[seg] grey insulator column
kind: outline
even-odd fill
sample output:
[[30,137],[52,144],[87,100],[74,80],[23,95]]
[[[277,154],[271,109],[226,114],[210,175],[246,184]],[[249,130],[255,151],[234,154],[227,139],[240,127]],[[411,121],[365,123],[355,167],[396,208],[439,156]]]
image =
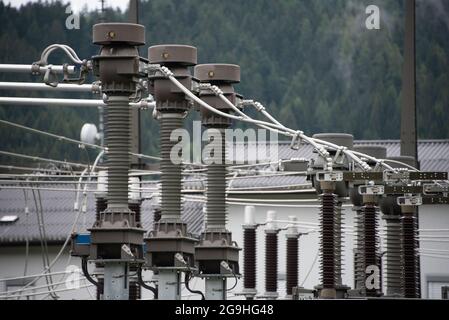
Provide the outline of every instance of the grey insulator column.
[[[190,108],[191,104],[186,98],[184,93],[172,84],[170,80],[160,73],[149,76],[150,90],[156,101],[157,119],[160,123],[161,177],[161,198],[160,219],[154,222],[154,230],[150,231],[145,241],[147,245],[147,265],[158,277],[158,299],[177,300],[181,298],[181,272],[190,272],[194,267],[194,244],[196,240],[187,231],[187,226],[182,219],[182,199],[181,195],[182,183],[182,163],[183,155],[172,155],[173,148],[178,142],[171,139],[171,135],[179,137],[179,132],[175,131],[184,128],[183,120]],[[197,48],[190,46],[173,44],[175,45],[154,45],[147,50],[150,63],[161,65],[168,68],[172,71],[175,78],[188,88],[192,89],[192,79],[189,67],[195,65],[197,61]]]
[[182,185],[181,180],[182,164],[175,164],[170,158],[171,151],[174,145],[178,143],[177,141],[171,141],[170,136],[174,130],[183,128],[183,113],[171,112],[173,113],[162,112],[160,116],[161,152],[161,157],[162,159],[160,163],[161,167],[161,220],[165,221],[168,220],[179,221],[181,218],[181,193]]
[[128,176],[130,163],[129,148],[130,133],[129,110],[129,97],[121,95],[110,95],[107,100],[108,116],[108,134],[107,138],[108,154],[107,162],[108,170],[108,209],[128,209]]
[[[195,249],[195,258],[198,264],[200,275],[206,278],[206,299],[226,299],[227,277],[235,277],[239,274],[238,253],[240,249],[232,239],[232,233],[226,229],[227,212],[226,195],[227,184],[226,179],[226,152],[225,129],[232,125],[229,118],[220,116],[204,108],[201,108],[202,124],[207,130],[207,134],[209,138],[209,143],[206,147],[208,151],[208,159],[203,159],[207,165],[206,213],[205,220],[205,230],[201,236],[200,242]],[[240,82],[240,67],[236,65],[220,64],[205,64],[195,66],[195,77],[201,82],[217,86],[230,101],[236,105],[238,95],[234,92],[233,84]],[[199,93],[199,97],[214,108],[226,113],[230,113],[234,111],[212,91],[203,87]]]
[[140,59],[137,46],[144,44],[145,36],[145,30],[143,26],[135,24],[119,23],[102,23],[93,26],[93,43],[102,46],[99,55],[93,57],[94,72],[101,82],[102,86],[102,91],[106,96],[106,102],[108,114],[107,123],[108,173],[107,208],[99,214],[99,218],[91,229],[91,253],[90,258],[96,262],[101,262],[104,267],[104,292],[103,299],[110,300],[126,300],[129,296],[129,268],[143,263],[143,230],[136,220],[135,212],[131,211],[128,206],[128,176],[130,164],[129,150],[130,132],[130,97],[136,93],[136,81],[142,75],[139,69]]
[[222,128],[212,128],[207,130],[209,145],[210,148],[218,152],[217,154],[213,154],[213,157],[219,159],[219,161],[207,165],[207,178],[206,201],[206,215],[205,224],[207,230],[225,230],[228,211],[227,212],[226,195],[226,185],[227,187],[226,177],[227,167],[225,162],[226,160],[226,151],[225,130]]

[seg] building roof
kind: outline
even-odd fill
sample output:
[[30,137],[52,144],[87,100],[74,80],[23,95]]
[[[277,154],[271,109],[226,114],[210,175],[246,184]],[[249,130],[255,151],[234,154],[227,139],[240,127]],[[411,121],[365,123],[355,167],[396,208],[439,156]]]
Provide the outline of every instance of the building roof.
[[[0,244],[22,244],[27,240],[35,244],[39,244],[40,236],[34,200],[31,191],[27,191],[29,214],[25,213],[24,193],[22,189],[0,189],[0,216],[11,215],[17,215],[19,219],[15,222],[9,223],[0,223]],[[60,188],[60,191],[40,190],[44,218],[44,224],[47,241],[59,243],[65,240],[71,229],[76,215],[74,208],[75,193],[71,191],[65,191],[61,189],[68,189],[67,185],[52,184],[44,187]],[[278,167],[271,165],[262,166],[263,170],[253,168],[239,173],[239,178],[233,180],[231,187],[232,192],[239,192],[239,190],[250,190],[254,188],[271,188],[293,186],[310,190],[310,185],[303,176],[268,176],[276,171]],[[449,140],[419,140],[418,152],[422,171],[449,171]],[[203,202],[190,199],[184,202],[182,217],[188,225],[189,232],[199,235],[203,226]],[[281,159],[302,158],[308,159],[314,156],[311,146],[304,145],[298,150],[291,150],[289,142],[280,141],[277,145],[279,158],[274,151],[263,157],[259,157],[259,162],[269,162]],[[83,231],[94,223],[95,201],[93,193],[88,193],[87,212],[85,216],[81,216],[77,225],[77,231]],[[400,151],[400,140],[377,140],[365,141],[355,141],[355,145],[381,145],[387,147],[387,156],[398,156]],[[152,230],[153,213],[158,201],[154,198],[143,202],[142,213],[142,219],[143,227],[147,230]],[[193,191],[200,192],[204,190],[204,183],[198,180],[200,176],[191,176],[184,184],[186,191]],[[257,154],[254,144],[239,145],[238,148],[245,147],[251,155]],[[154,187],[154,182],[147,185]]]

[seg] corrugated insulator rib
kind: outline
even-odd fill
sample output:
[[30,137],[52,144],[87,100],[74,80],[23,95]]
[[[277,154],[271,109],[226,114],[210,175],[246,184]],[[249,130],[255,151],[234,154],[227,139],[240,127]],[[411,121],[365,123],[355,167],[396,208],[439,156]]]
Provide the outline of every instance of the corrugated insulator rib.
[[277,284],[278,262],[278,236],[277,232],[266,232],[265,253],[265,290],[270,293],[277,292]]
[[293,287],[298,287],[298,247],[299,237],[291,237],[287,239],[287,245],[286,243],[287,251],[286,255],[287,259],[286,264],[287,265],[286,276],[286,295],[292,295],[292,291]]
[[363,251],[364,279],[363,287],[365,288],[367,296],[378,296],[380,287],[380,283],[375,284],[371,287],[367,288],[366,285],[367,276],[369,276],[366,272],[367,268],[371,266],[377,266],[380,271],[379,260],[379,247],[378,234],[377,207],[371,204],[369,204],[362,207],[363,222],[364,228],[364,240]]
[[[217,163],[208,164],[207,169],[206,211],[206,229],[225,229],[226,227],[227,212],[226,195],[226,172],[227,172],[225,160],[226,160],[226,142],[224,129],[208,129],[209,145],[210,149],[218,152],[218,154],[212,154]],[[219,137],[216,136],[219,132]]]
[[256,289],[256,228],[245,228],[244,231],[244,246],[243,250],[244,256],[244,289]]
[[365,272],[364,271],[363,253],[364,249],[364,224],[363,213],[361,209],[357,209],[355,219],[356,237],[356,241],[354,255],[354,271],[355,289],[362,289],[364,285]]
[[173,163],[170,157],[170,154],[174,145],[178,143],[177,141],[171,141],[170,137],[173,131],[182,127],[183,123],[182,115],[177,113],[162,113],[160,123],[161,155],[162,159],[160,163],[161,167],[161,220],[179,220],[181,216],[181,171],[182,169],[181,164],[177,164]]
[[403,274],[403,278],[404,298],[418,298],[419,294],[418,289],[419,289],[418,282],[418,262],[416,246],[417,238],[416,236],[417,234],[415,217],[411,214],[405,214],[402,218],[402,231],[403,239],[402,246]]
[[334,231],[335,238],[335,242],[334,244],[336,261],[335,264],[336,284],[342,285],[342,255],[344,244],[342,233],[342,227],[344,220],[343,212],[342,207],[342,202],[338,200],[335,212],[335,233]]
[[324,289],[334,289],[336,285],[336,278],[335,265],[336,261],[335,252],[335,238],[334,234],[335,228],[335,214],[337,202],[337,195],[330,193],[325,193],[321,195],[322,206],[320,214],[321,232],[320,238],[321,244],[321,276]]
[[385,255],[385,269],[384,276],[386,284],[386,292],[387,296],[392,296],[403,297],[403,291],[401,279],[402,277],[402,268],[401,253],[402,241],[400,216],[391,214],[383,216],[386,222]]
[[108,158],[107,162],[108,168],[108,208],[119,208],[123,209],[128,208],[128,188],[129,156],[130,127],[129,116],[129,98],[125,96],[109,96],[107,101],[108,115],[108,134],[107,138],[108,154]]

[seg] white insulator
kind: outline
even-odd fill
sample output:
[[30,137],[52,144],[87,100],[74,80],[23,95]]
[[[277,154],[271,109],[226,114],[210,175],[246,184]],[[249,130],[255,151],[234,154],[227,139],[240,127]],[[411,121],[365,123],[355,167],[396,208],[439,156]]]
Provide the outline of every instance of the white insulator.
[[108,188],[107,186],[108,182],[108,178],[107,171],[105,170],[101,170],[98,172],[97,181],[97,192],[102,193],[107,193]]
[[277,225],[276,221],[277,215],[276,211],[272,210],[268,210],[267,212],[266,221],[266,230],[277,230]]
[[128,196],[130,200],[141,200],[140,187],[140,179],[137,177],[129,177],[129,189]]
[[295,216],[289,216],[289,224],[287,230],[287,234],[290,235],[296,235],[300,232],[298,232],[297,223],[297,217]]
[[244,224],[247,225],[254,225],[256,224],[255,217],[255,207],[253,206],[245,206],[244,213]]

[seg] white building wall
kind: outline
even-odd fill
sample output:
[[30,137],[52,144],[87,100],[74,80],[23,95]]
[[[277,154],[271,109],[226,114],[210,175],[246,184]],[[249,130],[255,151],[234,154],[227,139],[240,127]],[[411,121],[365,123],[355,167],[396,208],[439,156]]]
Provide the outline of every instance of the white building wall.
[[[299,272],[299,283],[306,288],[312,288],[319,283],[319,259],[312,265],[319,248],[318,232],[300,237]],[[289,216],[296,215],[299,221],[318,224],[319,209],[316,202],[312,203],[302,203],[296,207],[286,207],[285,202],[281,205],[256,205],[256,222],[264,223],[267,210],[277,210],[279,220],[287,220]],[[0,279],[22,276],[24,271],[25,257],[25,246],[6,247],[2,246],[0,250]],[[449,206],[422,206],[420,210],[420,229],[449,229]],[[436,276],[449,279],[449,259],[430,257],[421,255],[422,297],[427,298],[427,279]],[[243,244],[243,233],[244,205],[231,204],[229,208],[228,228],[233,232],[233,238],[241,247]],[[344,239],[345,247],[343,261],[343,283],[353,287],[353,256],[352,251],[354,240],[353,232],[344,232]],[[261,295],[264,291],[264,267],[265,263],[264,250],[264,227],[259,227],[257,234],[257,289]],[[280,231],[279,236],[279,291],[280,297],[285,297],[285,232]],[[40,246],[30,248],[27,274],[42,274],[43,267]],[[62,299],[95,299],[95,287],[91,286],[88,292],[87,288],[57,293]],[[421,242],[421,249],[444,250],[449,250],[449,237],[444,239],[427,238]],[[75,257],[70,258],[66,250],[51,271],[64,271],[69,264],[80,268],[80,259]],[[354,213],[349,206],[344,208],[346,226],[353,226]],[[204,284],[201,279],[193,278],[191,284],[192,288],[204,290]],[[238,286],[229,295],[229,299],[242,299],[234,294],[241,291],[243,282],[239,281]],[[421,236],[434,236],[448,235],[449,231],[436,233],[432,232],[422,232]],[[61,246],[50,246],[50,261],[54,258]],[[152,299],[152,293],[142,289],[142,299]],[[199,299],[198,295],[191,296],[183,286],[183,294],[188,299]],[[45,278],[41,278],[35,286],[46,286]],[[54,276],[54,282],[64,281],[61,274]],[[149,280],[152,276],[152,272],[144,272],[144,279]],[[0,282],[0,293],[5,291],[4,282]],[[79,285],[83,286],[90,283],[83,279]],[[55,289],[66,289],[65,284],[61,284]],[[35,292],[46,292],[45,288],[35,289]],[[243,265],[243,255],[241,251],[240,256],[241,265]],[[233,279],[229,279],[229,286],[233,285]],[[41,299],[45,295],[39,295],[34,299]],[[89,264],[90,272],[94,271],[93,266]],[[310,269],[309,277],[305,278]],[[384,223],[381,219],[381,228]]]

